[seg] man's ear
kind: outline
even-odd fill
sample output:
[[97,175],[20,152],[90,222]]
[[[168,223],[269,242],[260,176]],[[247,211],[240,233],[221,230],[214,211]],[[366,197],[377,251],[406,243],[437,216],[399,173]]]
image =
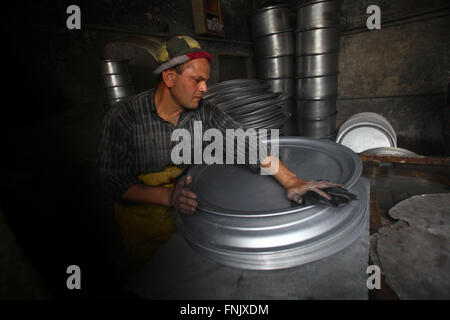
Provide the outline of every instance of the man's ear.
[[177,75],[177,72],[173,69],[169,69],[162,72],[162,79],[167,87],[170,88],[174,86]]

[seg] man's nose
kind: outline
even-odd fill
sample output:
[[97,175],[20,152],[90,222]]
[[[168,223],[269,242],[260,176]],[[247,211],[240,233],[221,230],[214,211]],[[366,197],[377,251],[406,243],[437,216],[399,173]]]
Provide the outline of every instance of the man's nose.
[[207,88],[208,90],[207,86],[206,81],[201,81],[199,86],[199,90],[202,94],[203,93],[207,92]]

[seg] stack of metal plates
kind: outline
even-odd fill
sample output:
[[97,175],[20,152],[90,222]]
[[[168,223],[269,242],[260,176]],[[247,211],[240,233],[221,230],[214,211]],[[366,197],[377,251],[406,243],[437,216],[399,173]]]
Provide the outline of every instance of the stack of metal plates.
[[293,137],[281,137],[279,141],[280,151],[280,158],[299,178],[313,180],[328,180],[342,183],[359,198],[342,208],[327,207],[323,205],[303,206],[289,201],[286,197],[284,188],[272,177],[256,174],[241,166],[229,165],[203,165],[190,168],[188,174],[193,177],[192,190],[196,193],[199,204],[196,212],[191,215],[175,213],[175,219],[178,229],[194,249],[217,262],[233,267],[258,270],[281,269],[299,265],[324,258],[341,250],[358,238],[367,225],[369,210],[369,182],[360,178],[362,164],[360,158],[348,148],[327,140]]
[[284,124],[291,114],[283,111],[283,107],[286,103],[288,97],[281,95],[281,93],[272,92],[269,85],[258,79],[235,79],[216,84],[210,87],[204,97],[205,99],[219,107],[237,122],[241,124],[247,129],[251,128],[256,129],[280,129],[280,135],[284,135]]

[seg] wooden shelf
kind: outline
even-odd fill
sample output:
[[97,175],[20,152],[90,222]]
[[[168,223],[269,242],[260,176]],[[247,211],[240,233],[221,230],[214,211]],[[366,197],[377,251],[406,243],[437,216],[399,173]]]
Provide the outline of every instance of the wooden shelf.
[[201,35],[211,35],[215,36],[224,37],[224,30],[222,10],[221,4],[221,0],[192,0],[193,17],[194,21],[195,30],[196,34]]

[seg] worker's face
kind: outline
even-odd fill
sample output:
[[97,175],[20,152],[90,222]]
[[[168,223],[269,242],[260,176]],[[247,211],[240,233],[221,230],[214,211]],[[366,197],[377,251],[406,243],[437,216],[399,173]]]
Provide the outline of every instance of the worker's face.
[[198,106],[203,94],[207,91],[207,86],[206,82],[209,78],[210,74],[210,65],[208,60],[204,58],[199,59],[195,59],[186,63],[183,71],[181,74],[175,73],[173,84],[170,88],[171,95],[177,104],[186,109],[196,109]]

